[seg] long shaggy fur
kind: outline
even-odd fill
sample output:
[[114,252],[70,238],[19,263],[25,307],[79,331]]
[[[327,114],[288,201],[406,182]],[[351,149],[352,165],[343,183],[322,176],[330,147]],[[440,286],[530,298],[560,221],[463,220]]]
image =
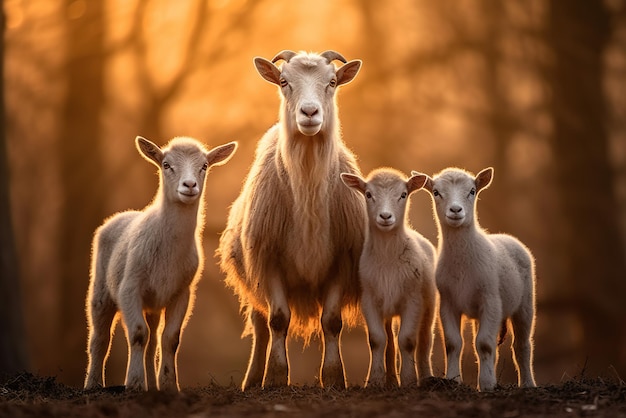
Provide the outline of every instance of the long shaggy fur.
[[[337,136],[337,152],[329,153],[334,147],[303,143],[288,147],[289,156],[283,158],[277,146],[279,139],[279,125],[274,125],[259,142],[255,159],[240,195],[232,205],[226,229],[220,239],[221,268],[227,273],[225,281],[239,296],[242,309],[246,314],[251,306],[267,315],[267,283],[262,279],[271,274],[279,274],[285,278],[292,315],[289,333],[308,339],[321,331],[319,320],[328,280],[338,280],[343,288],[343,319],[348,325],[355,324],[358,313],[359,286],[357,277],[358,263],[363,241],[363,229],[364,205],[355,194],[338,181],[340,172],[360,173],[354,157]],[[246,327],[245,333],[250,332],[250,327]]]
[[[356,194],[343,186],[339,176],[341,172],[360,173],[355,158],[341,139],[334,98],[324,105],[324,123],[320,133],[312,138],[299,133],[290,115],[296,105],[282,98],[280,114],[280,122],[268,130],[258,144],[255,159],[239,196],[231,208],[227,227],[221,237],[218,253],[221,257],[220,266],[226,274],[226,284],[233,289],[240,299],[242,310],[247,313],[252,306],[267,315],[267,276],[277,275],[283,278],[292,314],[289,332],[307,340],[320,330],[321,305],[330,283],[340,283],[343,291],[343,319],[348,324],[354,323],[358,312],[359,287],[357,278],[358,262],[363,240],[362,221],[365,209],[363,203]],[[299,57],[290,59],[290,64],[312,68],[321,65],[319,55],[302,53]]]

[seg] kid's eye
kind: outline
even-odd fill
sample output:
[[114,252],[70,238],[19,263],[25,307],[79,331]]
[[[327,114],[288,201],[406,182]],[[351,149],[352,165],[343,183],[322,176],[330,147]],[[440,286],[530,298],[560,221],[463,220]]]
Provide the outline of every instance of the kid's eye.
[[167,162],[163,162],[163,168],[166,170],[170,169],[171,167],[169,163]]
[[475,189],[471,189],[470,194],[470,195],[474,196],[476,194],[476,190]]
[[440,192],[439,194],[438,190],[433,190],[433,196],[437,197],[440,196]]
[[407,192],[403,192],[401,195],[401,199],[405,199],[407,196]]
[[367,199],[371,199],[372,197],[372,195],[368,190],[365,194],[365,195]]
[[281,87],[285,87],[289,84],[288,83],[284,78],[280,78],[279,82]]
[[202,167],[202,170],[205,171],[208,169],[208,163],[205,162]]

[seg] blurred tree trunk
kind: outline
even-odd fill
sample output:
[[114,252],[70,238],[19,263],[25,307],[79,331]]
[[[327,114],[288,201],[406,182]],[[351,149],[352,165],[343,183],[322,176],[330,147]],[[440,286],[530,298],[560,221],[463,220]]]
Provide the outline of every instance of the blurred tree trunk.
[[[21,300],[19,286],[18,264],[13,233],[10,199],[8,162],[5,122],[4,93],[4,43],[3,39],[0,43],[0,377],[26,369],[27,364]],[[0,31],[4,40],[5,17],[3,11],[2,2],[0,2]]]
[[567,287],[562,289],[564,300],[578,315],[583,331],[583,355],[588,357],[587,367],[593,372],[606,372],[609,366],[614,366],[623,378],[626,374],[626,330],[624,322],[626,315],[626,265],[623,241],[619,231],[619,208],[615,194],[614,177],[609,158],[606,99],[603,93],[603,54],[611,36],[610,17],[602,2],[582,0],[572,1],[552,0],[550,4],[547,39],[553,53],[553,66],[547,70],[547,79],[552,89],[552,110],[554,125],[553,147],[558,196],[561,202],[560,216],[564,227],[560,232],[560,247],[569,262],[566,267],[565,278]]
[[85,299],[87,290],[91,240],[94,228],[103,220],[102,206],[104,187],[102,179],[103,168],[100,132],[100,120],[104,99],[103,71],[104,59],[104,3],[99,1],[78,2],[71,0],[65,0],[67,19],[67,58],[65,72],[67,79],[66,99],[59,147],[61,164],[63,189],[62,202],[60,256],[61,269],[60,334],[62,345],[61,366],[68,382],[82,383],[86,362],[86,336]]

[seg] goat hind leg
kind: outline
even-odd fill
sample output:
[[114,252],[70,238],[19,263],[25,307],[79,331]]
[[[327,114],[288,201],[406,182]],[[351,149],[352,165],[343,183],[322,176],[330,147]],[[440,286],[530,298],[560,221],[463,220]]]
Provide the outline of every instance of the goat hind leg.
[[117,313],[117,309],[112,300],[107,295],[97,300],[92,299],[88,301],[88,307],[87,311],[89,327],[88,332],[88,360],[87,373],[84,385],[84,389],[92,389],[105,386],[104,371],[105,364],[109,354],[112,334],[115,326],[115,320]]
[[252,349],[246,374],[242,383],[242,390],[246,390],[252,387],[261,387],[263,383],[263,378],[265,371],[267,356],[268,345],[270,336],[267,317],[260,311],[251,308],[248,317],[249,324],[252,328]]
[[515,364],[518,374],[518,385],[522,387],[536,387],[536,384],[533,371],[533,346],[534,318],[534,310],[532,307],[524,311],[520,311],[513,315],[511,319],[513,331],[513,355]]

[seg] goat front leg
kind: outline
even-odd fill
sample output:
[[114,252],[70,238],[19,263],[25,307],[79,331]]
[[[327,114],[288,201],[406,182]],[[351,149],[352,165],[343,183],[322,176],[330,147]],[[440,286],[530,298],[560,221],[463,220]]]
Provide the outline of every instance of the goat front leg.
[[323,334],[323,357],[320,372],[320,384],[324,387],[346,388],[344,367],[340,349],[340,341],[342,328],[341,305],[342,294],[340,286],[332,286],[329,290],[324,301],[322,311],[321,322]]
[[463,341],[460,328],[461,320],[461,315],[450,306],[442,295],[440,306],[440,317],[444,335],[444,340],[446,355],[446,378],[460,382],[462,381],[460,359],[461,352],[463,347]]
[[387,337],[387,345],[385,351],[386,384],[389,387],[399,387],[398,372],[396,365],[397,349],[393,328],[393,318],[388,318],[385,322],[385,330]]
[[252,346],[251,353],[246,374],[242,383],[242,390],[244,391],[252,387],[261,387],[263,383],[263,379],[266,365],[269,340],[270,336],[267,317],[261,312],[251,307],[248,316],[249,326],[252,326]]
[[502,324],[501,311],[498,300],[497,303],[493,303],[484,307],[483,311],[481,314],[478,326],[478,333],[475,332],[475,347],[479,368],[478,387],[480,391],[491,391],[497,386],[495,370],[497,351],[497,339],[498,333]]
[[400,375],[400,384],[404,387],[417,384],[417,373],[416,369],[415,356],[417,345],[417,338],[418,328],[422,314],[422,308],[420,303],[420,306],[414,305],[409,305],[404,311],[401,316],[401,322],[398,337],[398,344],[401,356]]
[[273,276],[269,287],[270,293],[268,304],[269,319],[268,323],[270,332],[270,349],[265,370],[264,387],[271,387],[284,386],[289,384],[289,366],[288,362],[286,341],[290,320],[290,311],[285,292],[282,282],[279,277]]
[[159,328],[161,317],[161,311],[151,312],[146,313],[146,320],[150,331],[148,344],[146,352],[146,373],[147,385],[149,390],[158,388],[156,374],[159,366],[160,352],[159,348],[160,348],[159,342],[160,338],[159,332]]
[[178,381],[177,356],[181,337],[191,300],[191,292],[189,288],[186,288],[165,307],[165,324],[161,340],[161,362],[158,379],[160,390],[167,390],[176,391],[180,390]]
[[[365,387],[380,387],[385,385],[385,350],[395,350],[392,343],[391,347],[387,346],[388,336],[381,313],[379,313],[375,303],[369,295],[365,294],[362,297],[362,311],[366,321],[368,341],[370,349],[370,360],[368,372],[365,383]],[[395,374],[395,351],[394,351],[392,364],[394,376]],[[391,338],[393,338],[393,332],[391,332]],[[390,325],[389,330],[392,331]],[[387,369],[387,373],[391,372]]]
[[419,324],[418,335],[417,350],[416,355],[417,361],[418,379],[421,380],[425,378],[433,376],[431,356],[433,347],[434,339],[435,312],[437,305],[437,292],[434,283],[432,284],[425,284],[422,293],[422,301],[423,305],[421,319]]
[[120,293],[119,303],[123,318],[125,332],[129,351],[126,377],[125,384],[127,390],[147,390],[147,385],[145,369],[145,354],[149,336],[149,330],[143,313],[141,300],[135,291],[137,289],[130,289],[120,288],[119,295]]

